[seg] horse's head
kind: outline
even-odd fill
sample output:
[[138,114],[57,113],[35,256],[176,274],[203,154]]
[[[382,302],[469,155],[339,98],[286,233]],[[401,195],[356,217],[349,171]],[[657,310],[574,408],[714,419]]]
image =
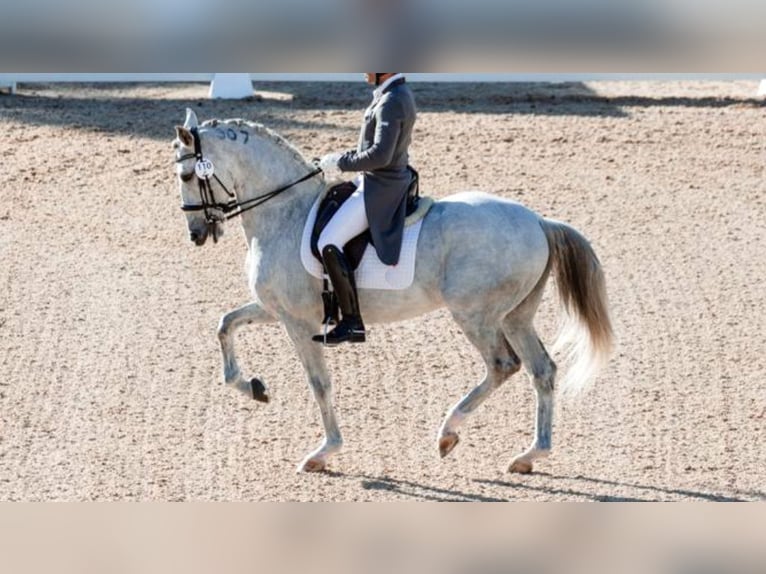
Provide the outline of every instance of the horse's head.
[[214,168],[207,158],[202,156],[198,130],[199,124],[197,117],[193,110],[187,109],[186,119],[183,126],[176,126],[176,139],[172,142],[175,152],[176,169],[182,197],[182,208],[186,216],[190,239],[198,246],[204,245],[209,236],[216,241],[223,235],[224,209],[231,197],[224,197],[228,191],[215,184],[211,185]]
[[[287,206],[289,202],[301,201],[303,205],[313,201],[324,182],[317,177],[322,174],[322,170],[306,161],[300,152],[280,136],[263,125],[234,119],[221,121],[213,120],[200,125],[193,111],[188,109],[184,125],[176,128],[177,136],[173,144],[182,199],[182,208],[186,215],[191,240],[201,247],[210,236],[215,242],[223,233],[223,222],[241,215],[249,220],[247,234],[256,229],[269,229],[281,225],[277,213],[295,213]],[[317,178],[313,184],[304,183]]]

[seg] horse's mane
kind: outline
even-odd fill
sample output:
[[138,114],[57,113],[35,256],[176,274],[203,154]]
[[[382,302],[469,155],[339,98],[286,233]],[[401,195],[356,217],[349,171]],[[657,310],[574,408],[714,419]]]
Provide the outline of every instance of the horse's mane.
[[200,127],[217,127],[222,125],[227,126],[235,126],[239,128],[244,126],[253,130],[256,135],[263,137],[272,141],[278,146],[286,150],[297,160],[303,163],[308,163],[304,155],[292,144],[281,135],[260,123],[250,121],[240,118],[222,120],[214,119],[203,122]]

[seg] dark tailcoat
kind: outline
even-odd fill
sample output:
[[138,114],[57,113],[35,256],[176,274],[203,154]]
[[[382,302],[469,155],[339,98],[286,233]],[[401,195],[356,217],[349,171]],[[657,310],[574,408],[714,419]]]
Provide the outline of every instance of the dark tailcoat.
[[338,164],[342,171],[363,171],[366,211],[373,242],[380,260],[387,265],[397,265],[400,254],[404,227],[407,191],[412,177],[407,167],[409,160],[408,149],[416,116],[415,100],[411,90],[403,78],[389,85],[366,111],[357,150],[344,153]]

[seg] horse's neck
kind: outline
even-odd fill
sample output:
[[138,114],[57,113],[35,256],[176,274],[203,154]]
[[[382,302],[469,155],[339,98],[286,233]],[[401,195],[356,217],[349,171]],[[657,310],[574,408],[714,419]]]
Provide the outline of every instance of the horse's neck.
[[241,215],[243,229],[249,246],[253,239],[257,239],[258,243],[265,246],[275,241],[282,243],[299,240],[307,216],[320,191],[320,186],[317,179],[312,179],[296,186],[286,191],[279,196],[246,212]]
[[[255,238],[264,249],[277,240],[282,244],[299,242],[305,220],[323,185],[321,177],[316,176],[289,188],[275,197],[247,211],[241,215],[243,230],[249,246]],[[253,176],[255,164],[246,157],[239,170],[240,175],[237,190],[238,202],[245,203],[297,181],[309,174],[314,169],[311,165],[284,154],[276,154],[261,172],[267,177],[259,178]]]

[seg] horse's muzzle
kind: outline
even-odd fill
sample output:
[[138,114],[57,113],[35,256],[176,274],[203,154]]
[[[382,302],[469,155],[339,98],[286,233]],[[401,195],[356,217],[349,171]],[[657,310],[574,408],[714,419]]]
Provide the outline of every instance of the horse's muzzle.
[[190,231],[190,240],[195,243],[196,246],[203,246],[207,239],[208,233],[206,229],[202,231]]
[[197,246],[201,246],[205,244],[208,238],[212,238],[216,244],[223,235],[223,226],[218,221],[211,221],[203,225],[192,225],[189,231],[190,238]]

